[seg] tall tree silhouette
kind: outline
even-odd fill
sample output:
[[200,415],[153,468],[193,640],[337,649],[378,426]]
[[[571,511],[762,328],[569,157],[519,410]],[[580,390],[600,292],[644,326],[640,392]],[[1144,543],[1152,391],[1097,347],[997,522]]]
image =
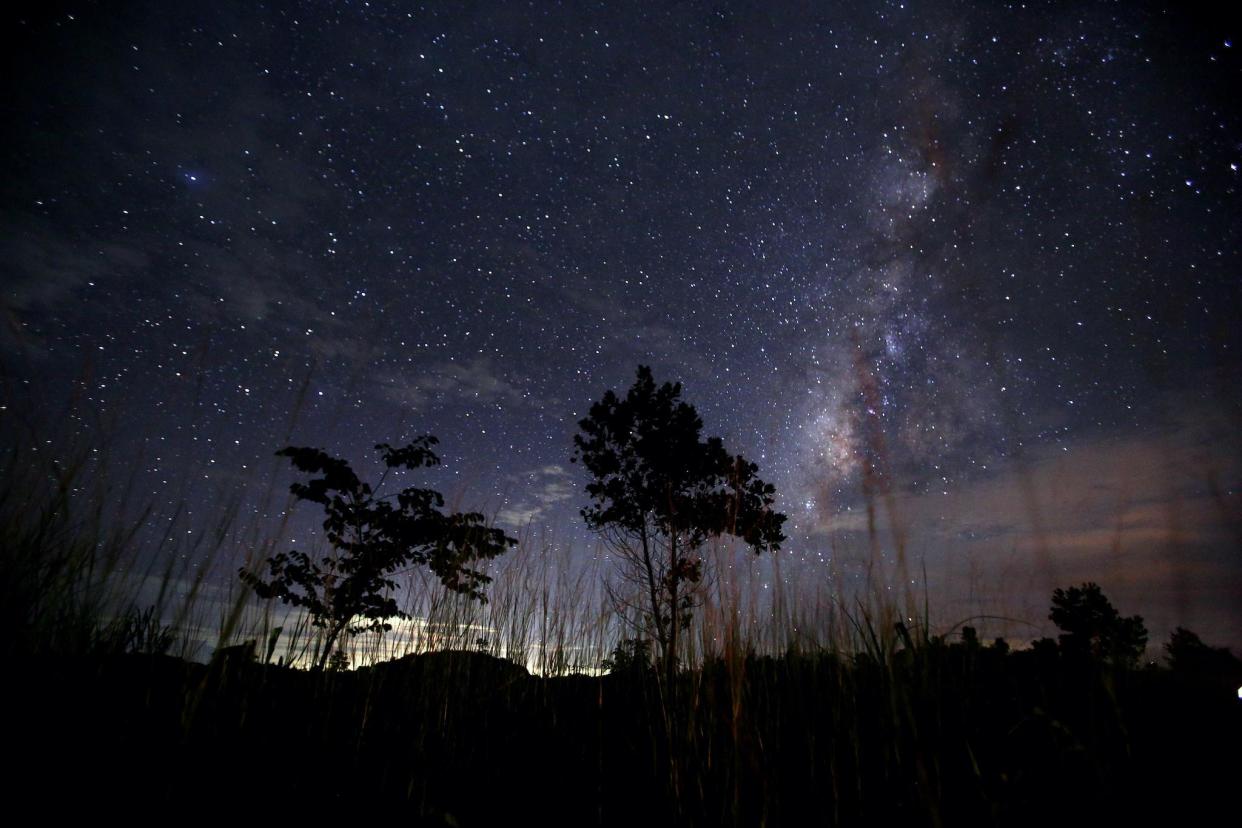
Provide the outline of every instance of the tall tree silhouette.
[[1062,652],[1071,657],[1088,656],[1126,666],[1132,666],[1144,652],[1148,634],[1141,616],[1122,617],[1104,595],[1097,584],[1089,582],[1064,590],[1057,588],[1053,593],[1050,619],[1063,631],[1059,638]]
[[[443,513],[444,498],[435,490],[410,487],[384,496],[359,479],[347,462],[314,448],[288,447],[276,453],[289,458],[297,470],[318,476],[307,483],[293,483],[290,490],[298,499],[320,504],[327,515],[323,524],[334,553],[321,562],[298,550],[276,554],[267,560],[269,580],[243,567],[239,577],[262,598],[276,598],[309,611],[313,624],[326,630],[324,644],[315,667],[322,670],[341,634],[391,630],[389,619],[410,617],[400,609],[392,593],[397,585],[391,576],[404,566],[428,566],[449,589],[485,602],[483,587],[491,578],[471,565],[496,557],[518,542],[497,529],[487,527],[480,513]],[[393,469],[414,469],[437,465],[440,459],[430,448],[439,441],[425,434],[402,448],[376,445],[386,468],[381,483]]]
[[585,489],[592,502],[580,511],[589,527],[603,535],[622,563],[622,576],[646,594],[639,604],[647,631],[658,643],[667,685],[672,686],[677,664],[680,632],[689,626],[695,601],[694,589],[703,576],[700,549],[709,538],[728,535],[740,538],[757,552],[777,550],[784,539],[781,528],[786,516],[771,509],[776,489],[756,476],[757,466],[743,458],[726,452],[719,438],[701,439],[703,423],[694,408],[680,399],[681,384],[666,383],[657,387],[649,367],[639,365],[636,380],[623,399],[609,389],[580,422],[572,462],[581,462],[593,477]]

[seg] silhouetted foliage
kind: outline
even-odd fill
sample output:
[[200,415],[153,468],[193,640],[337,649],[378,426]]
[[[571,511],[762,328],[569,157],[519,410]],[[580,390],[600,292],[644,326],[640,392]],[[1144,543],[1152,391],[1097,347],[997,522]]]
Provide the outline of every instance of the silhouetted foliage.
[[1141,616],[1122,617],[1106,598],[1097,584],[1089,582],[1077,587],[1071,587],[1066,590],[1056,589],[1053,594],[1050,618],[1063,631],[1059,637],[1061,650],[1068,656],[1077,658],[1088,657],[1108,661],[1123,666],[1132,666],[1143,653],[1147,642],[1147,632]]
[[95,632],[95,648],[103,652],[166,655],[176,641],[176,632],[171,626],[163,624],[153,606],[140,610],[132,606]]
[[689,626],[695,601],[694,589],[703,576],[699,550],[708,538],[728,534],[742,539],[757,552],[779,550],[785,516],[771,509],[776,489],[756,476],[757,466],[738,455],[727,454],[719,438],[701,439],[702,422],[694,408],[680,399],[681,384],[666,383],[657,387],[649,367],[639,365],[636,380],[623,399],[610,389],[579,423],[581,433],[575,436],[573,462],[581,461],[593,478],[586,488],[592,504],[580,511],[589,527],[601,533],[624,562],[623,577],[644,592],[642,614],[649,632],[657,641],[670,682],[676,666],[679,632]]
[[1179,626],[1174,630],[1164,648],[1169,667],[1175,671],[1205,674],[1238,672],[1242,667],[1242,663],[1226,648],[1211,647],[1203,642],[1197,634],[1192,631]]
[[350,666],[350,661],[348,656],[343,650],[338,648],[331,655],[327,663],[327,670],[334,672],[342,672],[348,670]]
[[646,673],[651,667],[651,642],[645,639],[631,638],[620,641],[613,650],[610,658],[605,659],[601,664],[602,670],[620,675],[634,675]]
[[[409,487],[389,495],[378,495],[370,484],[361,481],[345,460],[334,458],[317,449],[291,446],[276,453],[289,458],[298,471],[319,475],[308,482],[291,484],[290,490],[298,499],[320,504],[326,513],[323,525],[334,553],[324,561],[313,561],[308,554],[295,550],[268,558],[269,581],[243,568],[239,576],[262,598],[275,598],[306,609],[315,625],[328,631],[317,667],[323,668],[341,634],[391,630],[389,618],[407,618],[392,595],[397,586],[390,576],[402,567],[422,565],[431,569],[448,589],[484,601],[483,587],[491,578],[471,565],[498,556],[518,542],[500,530],[487,527],[480,513],[443,513],[444,498],[435,490]],[[425,434],[400,449],[382,443],[376,446],[388,471],[435,466],[440,460],[430,448],[439,441]]]
[[1030,645],[1030,650],[1041,663],[1047,664],[1057,660],[1059,653],[1057,641],[1048,637],[1042,637],[1042,638],[1032,641]]

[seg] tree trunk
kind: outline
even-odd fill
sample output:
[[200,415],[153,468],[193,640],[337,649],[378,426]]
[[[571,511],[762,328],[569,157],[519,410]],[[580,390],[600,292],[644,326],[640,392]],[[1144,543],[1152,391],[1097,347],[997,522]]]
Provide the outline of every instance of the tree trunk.
[[645,527],[640,536],[642,545],[643,561],[645,569],[652,613],[652,622],[655,628],[655,635],[662,654],[667,651],[668,641],[660,614],[660,601],[659,597],[661,588],[656,579],[649,543],[648,534]]
[[677,568],[676,533],[672,532],[670,536],[670,542],[669,579],[668,588],[670,603],[670,626],[668,632],[668,644],[666,651],[665,677],[669,698],[673,699],[673,689],[676,676],[676,670],[680,617],[678,604],[679,582],[679,573]]
[[335,624],[330,630],[324,647],[314,668],[318,672],[323,672],[331,655],[333,646],[348,622]]

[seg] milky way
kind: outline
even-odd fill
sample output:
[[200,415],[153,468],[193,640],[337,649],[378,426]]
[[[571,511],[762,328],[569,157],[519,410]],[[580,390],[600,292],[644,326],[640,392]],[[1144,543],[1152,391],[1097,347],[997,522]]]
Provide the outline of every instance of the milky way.
[[362,463],[374,444],[436,433],[445,462],[434,483],[510,528],[550,525],[585,551],[580,470],[568,463],[576,421],[605,390],[627,388],[639,363],[683,386],[706,425],[777,484],[799,578],[815,578],[880,515],[887,553],[900,544],[938,576],[945,602],[964,600],[966,572],[989,566],[1042,621],[1049,587],[1091,577],[1160,623],[1194,622],[1222,637],[1242,628],[1239,515],[1239,173],[1242,151],[1236,21],[1152,4],[808,3],[217,4],[191,11],[163,4],[81,5],[9,17],[3,279],[6,410],[71,411],[69,431],[137,468],[137,487],[162,514],[286,472],[271,455],[287,442],[319,446]]

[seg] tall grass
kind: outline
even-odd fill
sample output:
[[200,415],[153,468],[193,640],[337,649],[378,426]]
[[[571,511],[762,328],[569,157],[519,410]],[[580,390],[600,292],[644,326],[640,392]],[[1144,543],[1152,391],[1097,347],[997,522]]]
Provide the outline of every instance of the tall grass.
[[[358,635],[344,643],[350,674],[315,675],[302,669],[319,660],[324,639],[306,615],[254,599],[235,576],[239,567],[257,567],[284,543],[291,507],[256,511],[280,515],[273,527],[243,520],[242,494],[222,500],[209,521],[188,530],[183,503],[161,517],[109,478],[115,473],[94,450],[52,454],[35,441],[9,450],[0,469],[0,611],[12,632],[3,643],[9,664],[127,653],[167,654],[205,661],[222,648],[253,641],[254,662],[244,655],[240,675],[222,661],[182,679],[155,672],[139,717],[160,717],[161,696],[173,698],[175,739],[138,744],[191,746],[228,762],[255,745],[326,750],[391,796],[416,803],[424,818],[451,800],[471,801],[470,773],[513,795],[539,783],[538,768],[521,766],[523,745],[587,786],[566,799],[594,809],[587,823],[621,823],[625,817],[709,825],[795,824],[810,809],[816,823],[1003,824],[1038,804],[1041,783],[1067,784],[1059,766],[1115,787],[1133,745],[1122,710],[1125,678],[1034,673],[1035,657],[1009,662],[991,650],[952,646],[943,636],[961,624],[937,625],[926,586],[910,582],[906,553],[860,560],[870,588],[857,592],[839,570],[809,581],[793,577],[781,555],[760,558],[724,542],[705,551],[705,575],[674,688],[651,670],[600,677],[602,662],[643,628],[609,584],[609,561],[532,526],[521,532],[517,548],[489,564],[488,602],[474,602],[446,589],[421,568],[401,573],[404,620],[384,635]],[[542,678],[482,686],[497,673],[433,672],[419,657],[442,651],[465,651],[508,660]],[[380,667],[400,660],[419,671],[408,681]],[[127,687],[125,680],[105,671],[89,674],[90,683]],[[308,794],[315,784],[290,775],[284,782]],[[498,762],[513,779],[488,775]],[[191,752],[176,761],[202,762]]]
[[125,608],[127,596],[118,592],[115,576],[127,561],[145,516],[125,518],[124,497],[118,503],[108,491],[104,474],[100,474],[92,451],[77,451],[60,458],[36,444],[10,446],[3,459],[0,504],[0,606],[5,624],[4,646],[10,657],[28,653],[79,654],[93,647],[102,618]]
[[[276,640],[275,660],[295,666],[314,661],[320,643],[308,618],[271,602],[257,602],[235,577],[238,567],[258,567],[281,545],[294,504],[287,501],[274,527],[240,521],[242,493],[222,500],[205,525],[189,526],[184,502],[158,517],[153,504],[137,505],[131,488],[114,486],[106,462],[96,449],[76,450],[57,460],[34,444],[10,447],[0,471],[0,538],[3,542],[3,612],[16,634],[5,641],[12,652],[78,654],[99,645],[105,629],[114,641],[121,627],[150,626],[163,651],[204,660],[215,649],[253,639],[265,653]],[[641,635],[641,621],[624,617],[625,607],[607,587],[612,573],[602,555],[570,547],[545,529],[526,527],[515,550],[490,563],[488,601],[474,602],[440,586],[425,570],[403,572],[403,610],[410,618],[385,635],[360,635],[346,642],[351,665],[361,666],[434,650],[474,650],[506,658],[543,675],[594,673],[623,638]],[[687,670],[719,658],[736,665],[750,655],[858,651],[890,652],[895,646],[893,623],[914,613],[913,606],[896,607],[878,592],[863,597],[846,594],[840,578],[805,584],[793,592],[781,574],[779,557],[757,562],[744,551],[722,543],[708,550],[705,585],[681,663]]]
[[[97,423],[82,431],[83,416],[71,406],[67,415],[40,428],[19,422],[9,406],[0,410],[9,444],[0,469],[0,527],[3,612],[15,634],[6,643],[15,652],[81,653],[111,640],[113,648],[150,649],[143,636],[171,654],[205,661],[216,650],[248,641],[281,664],[304,666],[317,658],[323,642],[308,618],[277,603],[256,601],[235,576],[240,567],[256,570],[285,543],[298,504],[284,493],[278,460],[269,475],[230,481],[208,503],[194,502],[185,484],[172,502],[142,503],[133,485],[139,464],[123,469],[110,454],[107,426]],[[405,571],[400,597],[409,620],[395,620],[390,634],[357,636],[344,643],[350,665],[361,666],[434,650],[476,650],[504,657],[545,676],[595,672],[623,639],[646,634],[635,602],[617,601],[612,570],[599,550],[574,549],[546,529],[530,526],[521,531],[517,548],[489,564],[489,601],[477,604],[445,589],[423,569]],[[918,615],[908,593],[900,608],[879,587],[859,595],[846,594],[842,577],[789,587],[779,555],[759,561],[723,543],[707,551],[707,576],[680,664],[689,671],[716,659],[737,665],[751,655],[893,650],[895,622]],[[887,461],[882,443],[868,448],[874,484],[866,490],[898,522],[887,485]],[[896,582],[907,590],[904,534],[897,532],[896,578],[875,571],[880,541],[872,531],[867,566],[871,583]],[[303,383],[289,416],[290,434],[298,419],[307,382]]]

